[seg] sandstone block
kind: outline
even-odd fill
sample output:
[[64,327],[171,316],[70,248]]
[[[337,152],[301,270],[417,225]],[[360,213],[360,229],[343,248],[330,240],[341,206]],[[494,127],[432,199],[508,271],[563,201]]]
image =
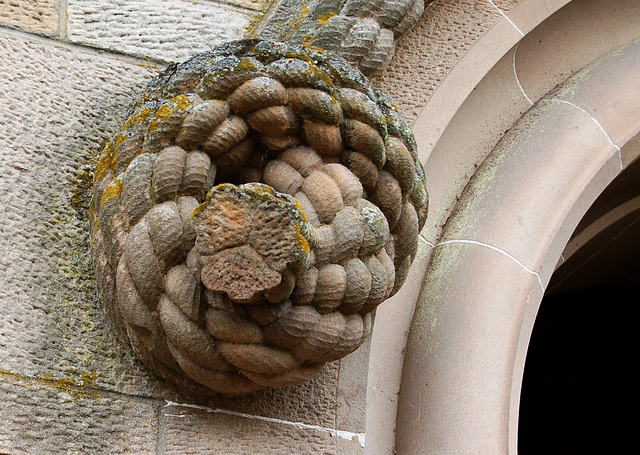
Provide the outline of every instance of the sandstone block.
[[68,37],[70,41],[138,56],[148,57],[168,61],[179,61],[228,41],[242,37],[254,12],[246,9],[210,1],[154,0],[68,0]]
[[139,91],[155,69],[61,46],[0,32],[0,101],[11,109],[1,114],[0,143],[0,190],[2,197],[0,251],[0,369],[22,374],[44,371],[61,377],[71,370],[96,374],[96,384],[126,393],[157,390],[159,382],[153,379],[117,338],[97,299],[89,252],[88,211],[93,166],[102,146],[116,131],[116,126],[128,111],[130,94]]
[[[202,453],[224,453],[230,455],[250,454],[261,455],[288,455],[293,453],[301,455],[334,454],[342,453],[353,454],[361,454],[365,452],[356,441],[350,440],[348,434],[334,435],[327,429],[271,419],[248,418],[241,415],[231,415],[202,408],[173,405],[164,408],[164,417],[166,428],[166,454],[176,455]],[[338,451],[338,443],[343,440],[348,443],[349,451]],[[215,433],[211,433],[210,427],[216,427]]]
[[41,33],[48,35],[53,35],[57,33],[59,25],[59,16],[60,0],[46,0],[26,1],[0,0],[0,24],[25,30],[32,32]]
[[53,454],[98,453],[142,455],[156,454],[158,439],[157,412],[160,402],[138,400],[134,401],[116,395],[102,395],[95,391],[71,385],[69,381],[45,376],[31,378],[2,375],[0,385],[2,404],[0,408],[0,453],[22,455],[46,453]]

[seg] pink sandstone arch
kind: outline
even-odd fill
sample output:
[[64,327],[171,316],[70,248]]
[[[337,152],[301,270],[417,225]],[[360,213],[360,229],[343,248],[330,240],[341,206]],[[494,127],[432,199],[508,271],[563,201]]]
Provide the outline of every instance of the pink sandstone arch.
[[[581,218],[599,194],[640,152],[636,139],[640,126],[640,49],[638,25],[640,6],[633,1],[610,3],[599,0],[576,2],[521,1],[488,29],[455,64],[416,116],[413,126],[426,167],[431,197],[430,217],[423,232],[422,255],[401,293],[378,312],[371,350],[367,415],[367,453],[451,453],[515,453],[520,385],[529,337],[541,298],[561,254]],[[397,77],[415,81],[416,75],[402,74]],[[420,36],[405,37],[420,46]],[[395,60],[402,59],[402,45]]]

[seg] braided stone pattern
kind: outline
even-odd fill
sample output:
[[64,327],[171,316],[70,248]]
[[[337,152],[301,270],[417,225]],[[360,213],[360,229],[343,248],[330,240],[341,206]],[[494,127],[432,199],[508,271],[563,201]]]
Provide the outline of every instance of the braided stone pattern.
[[298,0],[283,0],[263,25],[259,34],[261,38],[311,44],[336,53],[358,68],[366,75],[370,75],[386,67],[394,55],[395,42],[415,24],[422,15],[429,0],[311,0],[303,3]]
[[96,165],[91,213],[92,249],[101,296],[116,326],[124,330],[139,358],[159,375],[197,393],[247,394],[262,388],[299,384],[314,377],[324,364],[356,350],[371,333],[371,311],[401,287],[417,249],[418,234],[426,219],[427,201],[424,174],[410,129],[387,98],[341,58],[316,48],[255,40],[230,43],[169,68],[152,81],[115,138],[106,146]]

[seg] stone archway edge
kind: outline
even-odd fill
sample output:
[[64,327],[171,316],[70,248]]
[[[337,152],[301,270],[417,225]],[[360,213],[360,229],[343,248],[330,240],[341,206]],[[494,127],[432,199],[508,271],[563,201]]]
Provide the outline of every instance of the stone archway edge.
[[461,105],[481,80],[501,57],[530,31],[572,0],[554,0],[542,2],[538,0],[522,0],[507,13],[493,1],[486,0],[497,9],[502,17],[478,42],[471,47],[462,60],[455,65],[445,79],[438,86],[416,118],[414,125],[430,124],[429,128],[423,128],[415,131],[417,142],[432,146],[421,150],[421,160],[426,161],[433,146],[438,140]]
[[[528,254],[550,229],[563,223],[564,217],[554,223],[539,202],[542,196],[531,192],[535,188],[552,188],[546,196],[556,209],[569,192],[581,192],[593,178],[590,171],[600,170],[609,159],[618,172],[636,157],[622,156],[621,147],[637,133],[638,100],[640,96],[638,77],[640,70],[640,47],[636,41],[604,57],[575,75],[558,89],[542,100],[517,123],[482,165],[469,184],[448,221],[439,243],[455,240],[471,240],[492,246],[514,257],[527,268],[540,274],[545,284],[556,264],[545,265],[540,258]],[[505,224],[476,221],[484,219],[503,220]],[[527,179],[537,179],[531,188],[526,188]],[[584,151],[598,148],[599,153],[586,155]],[[584,141],[584,148],[576,147],[580,140]],[[521,237],[525,225],[528,237]],[[538,152],[526,154],[527,147]],[[508,191],[502,185],[511,185]]]
[[562,87],[534,106],[503,139],[480,167],[465,190],[432,254],[421,300],[415,314],[407,348],[399,405],[397,443],[398,453],[515,453],[520,382],[530,332],[543,291],[535,274],[546,284],[573,229],[596,197],[633,157],[623,156],[620,148],[638,132],[640,107],[640,41],[635,41],[599,60],[571,78]]
[[637,214],[640,210],[640,196],[636,196],[607,212],[600,217],[588,226],[571,240],[567,245],[563,252],[563,261],[568,260],[575,253],[579,250],[579,248],[592,240],[605,229],[613,225],[630,216]]

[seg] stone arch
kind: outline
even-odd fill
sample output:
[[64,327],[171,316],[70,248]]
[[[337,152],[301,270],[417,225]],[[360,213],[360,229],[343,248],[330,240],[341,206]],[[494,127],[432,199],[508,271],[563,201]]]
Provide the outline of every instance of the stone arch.
[[[489,27],[446,76],[415,117],[414,128],[430,179],[432,208],[423,236],[422,258],[402,293],[380,310],[372,344],[367,416],[367,445],[369,453],[387,453],[393,446],[393,424],[381,424],[395,408],[393,389],[401,379],[396,442],[398,453],[450,453],[468,450],[479,453],[515,453],[519,390],[529,335],[546,285],[574,228],[601,191],[638,156],[634,140],[639,128],[638,60],[637,25],[640,10],[636,2],[628,1],[614,7],[600,0],[577,2],[544,2],[524,0]],[[410,332],[405,358],[396,351],[404,347],[403,332]],[[563,37],[562,45],[544,40],[551,35]],[[418,303],[410,331],[407,326],[417,299]],[[562,150],[544,157],[539,151]],[[381,377],[386,377],[386,390],[380,390]],[[400,78],[408,80],[417,76],[410,73]],[[596,21],[600,32],[591,32]]]

